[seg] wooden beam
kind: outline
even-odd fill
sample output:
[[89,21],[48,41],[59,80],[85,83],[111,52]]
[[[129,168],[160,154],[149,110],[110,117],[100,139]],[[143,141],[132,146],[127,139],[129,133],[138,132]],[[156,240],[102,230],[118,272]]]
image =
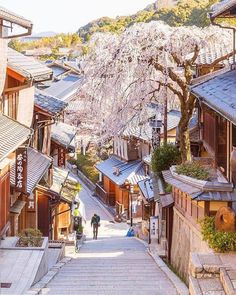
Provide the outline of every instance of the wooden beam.
[[22,83],[24,83],[26,80],[27,79],[20,74],[16,72],[8,67],[7,68],[7,74],[17,80],[21,82]]

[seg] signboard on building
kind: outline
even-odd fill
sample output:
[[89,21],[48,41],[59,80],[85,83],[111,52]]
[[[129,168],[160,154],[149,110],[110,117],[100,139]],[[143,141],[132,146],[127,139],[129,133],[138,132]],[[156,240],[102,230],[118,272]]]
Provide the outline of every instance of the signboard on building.
[[15,191],[18,192],[27,193],[27,160],[28,162],[27,153],[27,147],[21,147],[16,150],[16,161],[15,180]]
[[158,217],[156,216],[151,216],[150,219],[150,238],[153,239],[158,239],[159,237],[158,221]]
[[58,148],[58,166],[61,167],[65,166],[65,152],[63,148]]
[[33,193],[28,197],[27,202],[27,211],[30,212],[34,212],[36,211],[36,207],[35,194]]

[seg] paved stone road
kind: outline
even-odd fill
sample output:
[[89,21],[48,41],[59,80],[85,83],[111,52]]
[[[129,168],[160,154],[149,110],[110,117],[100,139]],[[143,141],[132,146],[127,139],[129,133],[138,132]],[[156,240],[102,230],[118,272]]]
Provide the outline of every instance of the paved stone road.
[[[54,295],[73,295],[77,294],[86,295],[162,295],[176,295],[177,293],[171,282],[157,265],[147,252],[145,246],[134,238],[126,238],[127,226],[124,224],[117,224],[111,223],[111,216],[91,197],[87,191],[83,189],[80,194],[81,201],[84,205],[84,214],[87,221],[85,228],[87,235],[87,240],[77,255],[72,247],[67,249],[67,255],[74,257],[71,261],[63,267],[50,283],[42,290],[41,294]],[[91,240],[91,228],[89,224],[90,218],[96,211],[101,217],[101,226],[98,240]]]

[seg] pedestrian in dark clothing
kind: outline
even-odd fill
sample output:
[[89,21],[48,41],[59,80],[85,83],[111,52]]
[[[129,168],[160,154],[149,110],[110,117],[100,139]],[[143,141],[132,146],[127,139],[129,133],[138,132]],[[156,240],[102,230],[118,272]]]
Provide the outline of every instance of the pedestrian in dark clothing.
[[96,214],[94,214],[91,220],[91,227],[93,227],[93,239],[97,239],[98,232],[98,228],[100,225],[100,216],[99,216]]

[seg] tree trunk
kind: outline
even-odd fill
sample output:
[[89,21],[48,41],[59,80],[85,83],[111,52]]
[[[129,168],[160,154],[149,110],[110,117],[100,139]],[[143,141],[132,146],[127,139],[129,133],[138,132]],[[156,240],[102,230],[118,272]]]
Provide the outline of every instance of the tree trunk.
[[195,103],[195,100],[191,98],[191,103],[187,103],[181,104],[181,118],[178,125],[179,133],[180,151],[181,153],[182,163],[192,160],[191,151],[190,137],[189,130],[189,123],[192,117]]

